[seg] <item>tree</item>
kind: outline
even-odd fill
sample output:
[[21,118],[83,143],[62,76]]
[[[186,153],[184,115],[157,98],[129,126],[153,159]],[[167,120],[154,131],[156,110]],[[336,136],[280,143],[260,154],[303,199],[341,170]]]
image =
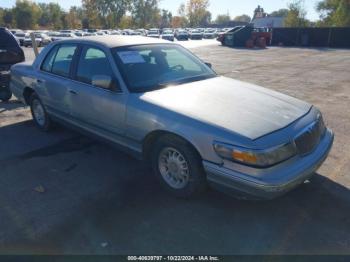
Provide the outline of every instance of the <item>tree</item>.
[[319,2],[317,6],[317,10],[320,14],[321,21],[320,25],[331,26],[339,26],[341,27],[350,26],[350,1],[348,0],[324,0],[320,2]]
[[207,20],[209,14],[207,9],[209,6],[209,0],[188,0],[186,8],[187,12],[187,16],[191,27],[201,26],[203,22],[207,22],[204,20]]
[[47,28],[56,29],[60,29],[64,28],[62,17],[64,13],[64,12],[61,8],[57,3],[48,3],[50,4],[43,3],[39,3],[39,7],[41,11],[41,14],[39,18],[38,17],[38,22],[39,26]]
[[250,23],[251,21],[251,17],[248,15],[242,14],[244,15],[237,16],[232,20],[238,22],[243,22]]
[[288,4],[288,13],[286,17],[284,22],[286,27],[304,27],[309,26],[310,22],[306,19],[306,15],[307,13],[305,9],[303,4],[303,0],[294,0],[294,1]]
[[220,14],[222,15],[218,15],[215,21],[216,24],[221,25],[225,25],[231,21],[231,16],[230,18],[229,14]]
[[98,12],[99,15],[102,21],[103,27],[107,28],[111,28],[116,26],[121,20],[121,19],[129,8],[130,4],[130,0],[96,0],[96,5]]
[[100,26],[100,22],[99,17],[96,0],[82,0],[82,4],[85,15],[83,19],[84,19],[84,24],[83,22],[84,28],[99,28]]
[[81,28],[82,26],[82,22],[81,11],[79,7],[74,6],[70,8],[69,12],[66,16],[66,22],[68,26],[68,28]]
[[5,27],[12,27],[10,26],[14,27],[15,25],[13,19],[13,13],[11,9],[4,9],[3,12],[3,20]]
[[173,19],[172,13],[164,9],[162,9],[161,13],[162,13],[161,17],[161,21],[160,26],[162,28],[166,28],[171,27],[172,21],[172,17]]
[[131,16],[123,16],[120,21],[118,26],[120,27],[118,28],[124,29],[131,28],[133,24],[133,20]]
[[280,9],[271,13],[270,12],[270,16],[275,17],[286,17],[288,14],[289,10],[285,8],[281,9]]
[[36,27],[37,25],[37,21],[41,14],[41,10],[38,5],[34,3],[27,0],[17,0],[14,9],[13,7],[13,11],[16,22],[17,27],[18,27],[22,29],[32,29]]
[[144,28],[148,27],[159,26],[161,18],[160,14],[159,5],[159,1],[161,0],[132,0],[131,11],[133,22],[133,24],[139,27]]
[[[184,3],[181,3],[179,7],[177,13],[178,11],[178,16],[174,17],[173,18],[173,28],[182,28],[187,26],[188,24],[188,20],[186,16],[186,7]],[[175,18],[175,22],[174,20]]]

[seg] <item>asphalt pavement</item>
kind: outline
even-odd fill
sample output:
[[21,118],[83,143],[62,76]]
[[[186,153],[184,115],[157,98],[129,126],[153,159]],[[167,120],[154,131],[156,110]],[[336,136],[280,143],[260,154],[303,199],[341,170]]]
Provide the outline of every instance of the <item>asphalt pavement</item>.
[[[350,148],[348,143],[350,123],[350,77],[346,69],[350,67],[350,50],[336,50],[272,48],[264,50],[251,50],[226,48],[211,40],[184,42],[203,60],[212,63],[214,69],[220,74],[265,86],[302,99],[314,104],[321,109],[329,126],[336,132],[334,147],[328,159],[312,180],[286,195],[273,201],[245,201],[236,199],[211,189],[195,199],[182,200],[171,197],[161,189],[148,166],[109,146],[60,126],[50,133],[44,133],[36,129],[31,121],[28,108],[13,100],[8,103],[0,103],[0,254],[209,254],[350,254]],[[24,50],[28,59],[31,49]]]

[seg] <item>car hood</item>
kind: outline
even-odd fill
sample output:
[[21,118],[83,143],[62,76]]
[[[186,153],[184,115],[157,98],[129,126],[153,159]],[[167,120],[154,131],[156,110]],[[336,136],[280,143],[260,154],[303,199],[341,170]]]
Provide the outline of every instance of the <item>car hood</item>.
[[224,77],[216,77],[209,79],[165,88],[145,93],[140,96],[141,100],[175,112],[177,113],[220,128],[230,132],[233,132],[253,140],[283,128],[289,125],[309,112],[311,108],[310,104],[304,102],[289,96],[251,84]]

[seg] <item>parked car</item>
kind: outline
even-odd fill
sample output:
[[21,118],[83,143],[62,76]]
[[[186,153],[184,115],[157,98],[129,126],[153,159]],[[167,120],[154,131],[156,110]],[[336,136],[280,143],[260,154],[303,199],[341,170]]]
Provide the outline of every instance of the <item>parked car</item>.
[[160,30],[158,29],[150,29],[148,32],[147,36],[149,37],[156,38],[160,38]]
[[64,40],[68,39],[77,38],[77,36],[75,34],[71,33],[60,33],[52,37],[52,41]]
[[5,28],[0,28],[0,101],[7,101],[11,98],[12,94],[9,88],[10,76],[10,67],[14,64],[25,61],[24,53],[22,49],[19,45],[13,34]]
[[174,41],[174,32],[171,30],[163,30],[163,32],[161,36],[162,39],[170,41]]
[[27,34],[23,32],[19,32],[15,33],[15,36],[18,40],[20,44],[20,46],[23,46],[24,45],[24,41],[25,37],[29,35],[30,34]]
[[189,39],[189,35],[187,31],[186,30],[178,29],[180,30],[176,30],[175,34],[175,38],[179,41],[183,40],[187,40]]
[[[38,47],[46,46],[47,45],[52,42],[52,40],[47,34],[41,33],[34,33],[35,39],[35,41]],[[29,34],[27,35],[26,35],[23,43],[24,47],[27,47],[32,46],[32,40]]]
[[53,44],[41,51],[33,64],[17,64],[12,67],[11,88],[15,96],[30,106],[34,122],[41,130],[48,131],[54,121],[62,122],[101,138],[150,163],[157,177],[166,190],[180,197],[188,197],[203,191],[208,182],[214,186],[242,192],[247,195],[259,198],[274,198],[291,190],[309,178],[327,157],[333,142],[333,132],[325,126],[320,110],[310,104],[265,88],[217,75],[209,66],[180,45],[157,39],[134,36],[109,36],[65,40]]
[[203,36],[204,39],[215,39],[217,36],[217,30],[213,29],[208,29],[204,31]]
[[202,40],[203,38],[203,33],[199,30],[195,29],[191,31],[190,30],[190,34],[189,38],[192,40]]

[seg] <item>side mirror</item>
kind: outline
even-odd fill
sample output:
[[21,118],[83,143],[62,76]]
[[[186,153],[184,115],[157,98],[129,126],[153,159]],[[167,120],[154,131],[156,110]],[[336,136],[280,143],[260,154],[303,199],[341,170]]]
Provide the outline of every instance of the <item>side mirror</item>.
[[112,89],[112,85],[113,81],[111,76],[105,75],[94,75],[92,78],[92,85],[95,86],[107,89]]
[[204,63],[210,68],[212,68],[212,64],[207,62]]

